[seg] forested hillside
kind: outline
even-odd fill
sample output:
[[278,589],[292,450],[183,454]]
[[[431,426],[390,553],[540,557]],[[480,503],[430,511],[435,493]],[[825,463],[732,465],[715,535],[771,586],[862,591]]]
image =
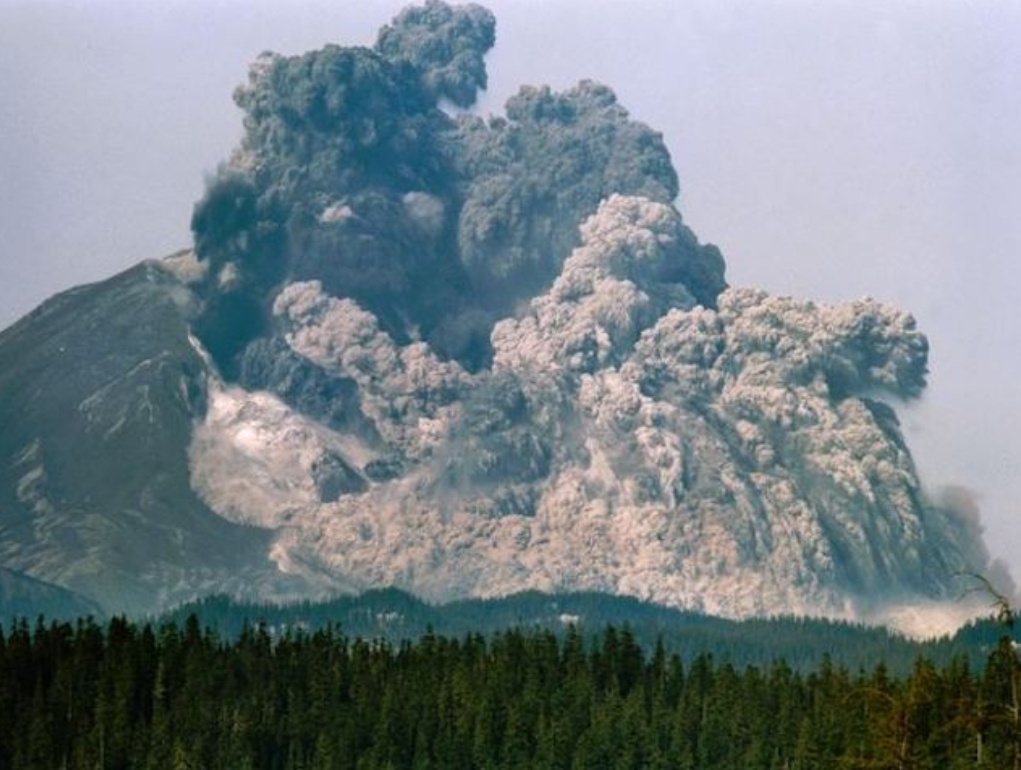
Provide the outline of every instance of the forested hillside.
[[882,663],[895,675],[906,675],[920,655],[943,667],[960,655],[981,662],[996,643],[1002,630],[992,621],[980,621],[961,628],[956,634],[921,641],[909,639],[886,628],[820,618],[775,617],[732,620],[597,592],[558,594],[528,592],[490,599],[476,599],[433,605],[394,588],[324,601],[280,604],[241,602],[219,595],[180,606],[160,619],[183,625],[190,615],[196,615],[202,628],[209,627],[227,639],[236,639],[247,625],[265,625],[270,636],[278,636],[290,630],[310,632],[335,626],[349,636],[384,640],[392,644],[418,639],[429,632],[457,638],[476,633],[490,635],[512,629],[546,630],[561,635],[572,625],[589,643],[609,625],[626,626],[647,653],[661,640],[667,652],[679,654],[686,664],[702,653],[712,653],[717,659],[738,666],[752,665],[767,666],[779,658],[803,673],[819,667],[825,657],[853,671],[870,670]]
[[659,645],[646,655],[629,629],[607,628],[592,648],[571,628],[563,639],[540,630],[453,639],[432,634],[401,646],[350,639],[331,629],[272,638],[264,627],[246,629],[236,641],[224,642],[191,618],[182,626],[140,627],[115,618],[105,629],[89,622],[32,628],[23,623],[0,635],[0,767],[16,770],[165,768],[403,770],[458,768],[590,770],[601,768],[671,768],[747,770],[861,768],[984,768],[1002,770],[1018,766],[1018,659],[1006,636],[977,667],[960,658],[942,667],[920,658],[906,677],[894,677],[882,666],[854,673],[825,659],[816,671],[802,674],[783,662],[743,669],[701,654],[688,664]]

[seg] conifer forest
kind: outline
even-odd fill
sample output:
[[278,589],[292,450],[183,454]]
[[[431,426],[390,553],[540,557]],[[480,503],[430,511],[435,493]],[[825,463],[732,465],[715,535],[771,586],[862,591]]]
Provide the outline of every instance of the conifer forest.
[[15,770],[63,769],[384,770],[506,769],[581,770],[652,768],[687,770],[828,770],[832,768],[922,770],[1019,768],[1019,665],[1015,643],[1005,634],[980,661],[960,656],[943,665],[920,656],[906,675],[892,674],[884,665],[852,671],[828,658],[807,672],[779,660],[767,666],[736,666],[704,652],[688,660],[658,644],[643,648],[629,628],[609,626],[592,638],[570,627],[562,635],[539,629],[448,637],[428,632],[416,641],[397,643],[349,638],[336,628],[272,633],[264,625],[250,626],[229,640],[203,628],[193,615],[181,624],[140,625],[118,617],[106,623],[14,623],[0,632],[0,767]]

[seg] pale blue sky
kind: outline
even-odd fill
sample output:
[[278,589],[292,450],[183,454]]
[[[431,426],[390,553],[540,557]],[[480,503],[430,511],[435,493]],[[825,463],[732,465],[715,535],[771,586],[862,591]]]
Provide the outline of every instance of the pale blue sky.
[[[498,16],[498,42],[489,60],[491,88],[480,109],[495,112],[521,82],[567,86],[586,76],[611,84],[631,113],[664,133],[682,181],[680,209],[700,238],[723,247],[731,282],[828,301],[871,295],[914,312],[932,344],[930,388],[921,403],[901,412],[924,477],[930,485],[964,484],[978,495],[992,550],[1021,575],[1021,357],[1021,215],[1021,4],[1005,0],[928,2],[897,0],[878,2],[705,0],[685,1],[502,0],[488,4]],[[238,141],[241,119],[229,96],[252,58],[264,48],[292,54],[327,42],[369,43],[402,2],[355,0],[276,1],[0,0],[0,326],[5,326],[54,292],[187,245],[187,223],[204,178]]]

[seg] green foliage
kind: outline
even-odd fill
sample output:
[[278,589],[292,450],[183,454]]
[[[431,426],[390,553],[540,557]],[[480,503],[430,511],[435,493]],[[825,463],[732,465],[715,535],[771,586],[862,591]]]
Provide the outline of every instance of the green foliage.
[[103,629],[92,622],[28,626],[22,621],[0,635],[0,767],[16,770],[42,768],[196,768],[394,770],[465,768],[571,770],[653,768],[772,770],[776,768],[1009,768],[1016,759],[1016,655],[1009,639],[991,651],[983,671],[973,671],[960,657],[944,667],[919,657],[909,673],[896,679],[882,666],[855,674],[825,658],[816,669],[802,674],[783,662],[741,668],[699,653],[686,665],[660,642],[646,655],[631,628],[606,627],[590,646],[572,628],[563,638],[539,629],[452,638],[429,632],[412,644],[350,639],[333,628],[271,635],[266,626],[247,627],[231,642],[214,635],[193,614],[181,625],[139,626],[116,617]]
[[271,635],[279,636],[290,630],[312,631],[338,625],[350,636],[385,639],[394,644],[423,637],[429,629],[451,638],[474,633],[490,634],[516,627],[544,629],[563,636],[573,625],[585,644],[591,644],[607,625],[628,626],[633,640],[648,654],[660,639],[665,653],[676,654],[687,664],[700,654],[712,653],[716,659],[741,667],[749,665],[765,667],[780,659],[801,672],[818,668],[826,655],[849,670],[871,670],[881,664],[894,674],[907,675],[920,655],[941,666],[949,666],[954,659],[965,655],[973,661],[982,660],[998,643],[1001,631],[990,621],[964,627],[955,637],[916,642],[880,627],[814,618],[786,618],[730,620],[665,607],[631,598],[597,593],[549,594],[526,592],[496,599],[469,599],[435,607],[397,589],[384,589],[322,602],[303,602],[279,605],[239,602],[220,595],[185,604],[162,618],[182,625],[191,614],[226,638],[236,638],[250,621],[263,623]]

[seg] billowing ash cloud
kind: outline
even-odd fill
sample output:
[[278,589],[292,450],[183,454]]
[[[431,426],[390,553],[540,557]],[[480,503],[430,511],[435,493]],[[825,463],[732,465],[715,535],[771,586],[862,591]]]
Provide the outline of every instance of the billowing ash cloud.
[[551,372],[564,368],[576,372],[591,372],[620,362],[630,351],[641,330],[670,307],[690,308],[696,303],[688,287],[697,268],[692,259],[700,256],[698,251],[688,248],[693,239],[674,208],[642,198],[630,198],[614,195],[601,205],[598,211],[581,226],[581,246],[571,254],[549,292],[533,300],[527,313],[498,323],[493,334],[496,367],[516,366]]
[[955,593],[954,572],[986,568],[988,556],[960,505],[927,500],[888,398],[913,398],[925,387],[927,343],[909,315],[869,300],[833,307],[726,286],[720,251],[699,243],[673,206],[678,182],[660,135],[631,119],[607,87],[586,81],[563,93],[527,86],[509,101],[503,117],[448,116],[440,102],[469,107],[486,81],[483,57],[495,40],[493,17],[478,6],[452,7],[436,1],[405,11],[381,31],[374,49],[330,47],[295,57],[263,54],[235,98],[246,114],[243,145],[210,185],[194,216],[196,252],[205,269],[189,271],[206,308],[197,330],[228,378],[211,388],[211,408],[191,447],[193,483],[208,504],[224,516],[274,530],[273,556],[282,570],[340,590],[394,583],[434,598],[497,594],[525,588],[608,590],[726,614],[793,612],[861,615],[881,601],[941,600]]
[[[549,282],[564,255],[576,244],[578,222],[593,211],[601,200],[614,193],[638,195],[669,204],[678,194],[677,178],[661,136],[642,124],[631,121],[609,88],[586,80],[563,94],[552,93],[549,88],[524,88],[507,102],[506,118],[487,122],[466,117],[460,126],[466,145],[460,172],[471,178],[459,223],[458,243],[462,258],[479,291],[499,297],[509,284],[533,293]],[[701,261],[706,263],[706,272],[692,288],[703,303],[710,304],[724,285],[722,260],[711,247]],[[692,241],[690,248],[696,252],[700,247]]]
[[406,62],[421,75],[425,91],[435,99],[447,98],[457,106],[468,107],[475,102],[478,90],[484,90],[488,82],[483,56],[495,43],[495,17],[486,9],[474,4],[454,9],[439,0],[428,0],[424,6],[407,8],[379,33],[376,50],[392,61]]
[[427,452],[432,436],[427,424],[442,424],[445,414],[459,397],[466,375],[457,363],[440,361],[424,343],[419,342],[400,347],[381,329],[375,316],[361,308],[352,300],[327,297],[317,282],[291,284],[279,294],[274,305],[274,313],[285,320],[287,344],[298,354],[333,376],[353,380],[358,387],[362,412],[372,423],[378,433],[388,444],[400,446],[408,457],[417,458]]
[[[332,46],[291,58],[266,52],[256,61],[234,98],[245,113],[245,137],[235,157],[219,171],[193,215],[196,252],[211,267],[202,289],[208,308],[197,331],[225,372],[243,370],[247,346],[266,332],[274,295],[283,282],[317,280],[331,296],[350,297],[378,316],[384,329],[400,342],[418,336],[428,339],[440,356],[457,359],[474,370],[488,361],[491,324],[552,282],[577,239],[577,224],[612,193],[642,195],[668,204],[677,194],[677,180],[660,135],[631,120],[608,88],[587,81],[563,94],[527,87],[508,102],[506,117],[485,121],[469,115],[455,121],[439,108],[444,98],[468,107],[486,80],[483,57],[495,40],[492,14],[477,6],[454,7],[434,2],[404,11],[381,31],[375,49]],[[688,237],[679,258],[693,266],[691,291],[708,306],[725,285],[720,254]]]

